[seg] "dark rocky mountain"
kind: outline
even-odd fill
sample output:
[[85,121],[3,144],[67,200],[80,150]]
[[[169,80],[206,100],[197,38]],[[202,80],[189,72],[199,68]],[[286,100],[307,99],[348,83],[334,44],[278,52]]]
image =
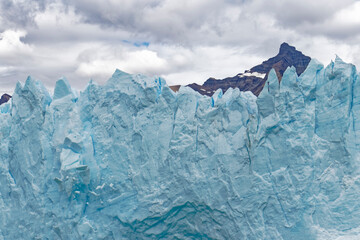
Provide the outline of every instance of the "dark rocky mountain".
[[181,85],[172,85],[174,86],[169,86],[169,88],[173,90],[175,92],[176,92],[180,89]]
[[2,95],[0,101],[0,105],[9,101],[11,97],[11,96],[5,93],[5,94]]
[[195,83],[188,85],[190,87],[204,95],[212,96],[215,91],[220,88],[225,92],[229,88],[238,88],[242,91],[249,91],[253,92],[257,97],[263,88],[267,79],[269,73],[272,68],[274,68],[278,77],[280,82],[286,69],[290,66],[295,66],[298,75],[304,72],[309,63],[311,58],[303,54],[294,47],[286,43],[282,43],[279,52],[276,56],[269,59],[263,62],[263,63],[233,77],[229,77],[224,79],[209,78],[203,85],[199,85]]

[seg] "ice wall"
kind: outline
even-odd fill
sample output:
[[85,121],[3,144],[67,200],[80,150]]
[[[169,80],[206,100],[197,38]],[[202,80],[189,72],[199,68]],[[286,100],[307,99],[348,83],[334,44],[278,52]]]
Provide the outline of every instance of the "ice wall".
[[326,69],[314,59],[300,78],[293,67],[285,72],[280,85],[274,71],[270,73],[267,83],[257,99],[252,93],[230,89],[224,94],[219,90],[210,98],[199,94],[187,87],[182,87],[178,93],[171,92],[163,79],[128,74],[117,70],[104,87],[91,82],[80,95],[72,90],[66,79],[58,80],[52,98],[41,83],[29,77],[24,84],[18,83],[11,102],[0,106],[0,239],[246,239],[350,239],[360,233],[360,182],[359,178],[360,84],[355,67],[336,58]]

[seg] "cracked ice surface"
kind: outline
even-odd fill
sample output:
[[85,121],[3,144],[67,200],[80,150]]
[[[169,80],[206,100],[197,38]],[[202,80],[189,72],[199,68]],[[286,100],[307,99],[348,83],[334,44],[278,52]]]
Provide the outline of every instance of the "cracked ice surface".
[[72,90],[66,79],[59,79],[52,98],[41,83],[29,77],[24,84],[18,83],[12,101],[0,107],[1,128],[0,160],[0,239],[156,239],[161,238],[202,239],[355,239],[360,232],[360,158],[359,154],[360,114],[360,82],[355,67],[337,59],[325,68],[314,59],[300,78],[293,67],[285,72],[280,85],[274,71],[270,73],[264,89],[258,98],[248,92],[230,89],[224,95],[219,89],[211,98],[201,95],[186,87],[175,93],[170,90],[163,79],[128,74],[117,70],[107,84],[102,86],[90,82],[86,89],[79,94]]

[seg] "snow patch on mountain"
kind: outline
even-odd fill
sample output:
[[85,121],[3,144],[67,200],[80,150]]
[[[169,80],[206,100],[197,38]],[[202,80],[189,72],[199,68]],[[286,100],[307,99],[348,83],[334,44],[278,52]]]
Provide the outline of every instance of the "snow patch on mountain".
[[265,78],[266,74],[265,73],[251,72],[244,72],[246,73],[241,73],[237,75],[240,77],[246,76],[247,77],[252,76],[260,78]]

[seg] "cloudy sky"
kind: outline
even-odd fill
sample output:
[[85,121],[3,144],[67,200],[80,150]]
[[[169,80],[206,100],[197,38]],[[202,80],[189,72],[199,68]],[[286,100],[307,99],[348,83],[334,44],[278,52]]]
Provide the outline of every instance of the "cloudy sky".
[[287,42],[309,56],[316,58],[327,65],[337,54],[345,61],[354,63],[360,69],[360,1],[348,0],[295,0],[129,0],[41,0],[37,1],[19,0],[0,0],[0,91],[12,92],[17,81],[24,81],[28,75],[40,80],[50,89],[54,86],[56,80],[63,76],[67,77],[72,86],[80,90],[84,88],[90,78],[102,85],[117,68],[127,72],[163,76],[170,85],[176,84],[201,83],[210,77],[222,78],[235,75],[277,54],[281,42]]

